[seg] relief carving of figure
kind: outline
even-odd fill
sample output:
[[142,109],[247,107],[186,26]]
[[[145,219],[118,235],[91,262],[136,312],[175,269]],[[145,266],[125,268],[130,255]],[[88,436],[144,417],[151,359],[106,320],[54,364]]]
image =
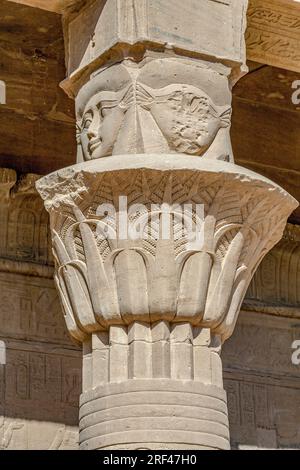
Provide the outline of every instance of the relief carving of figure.
[[[79,148],[79,161],[95,159],[116,154],[141,153],[183,153],[215,159],[231,160],[231,150],[229,134],[231,111],[231,106],[225,90],[220,101],[220,96],[210,96],[215,94],[214,82],[220,79],[216,72],[181,62],[177,59],[151,60],[142,67],[129,62],[112,66],[96,74],[80,92],[77,98],[77,140]],[[215,104],[214,97],[220,102]]]
[[218,131],[222,127],[227,128],[230,124],[231,110],[230,106],[222,107],[215,106],[209,96],[200,89],[190,85],[174,84],[158,90],[152,90],[148,87],[139,85],[140,104],[150,111],[163,135],[168,143],[171,151],[193,155],[203,155],[215,138]]

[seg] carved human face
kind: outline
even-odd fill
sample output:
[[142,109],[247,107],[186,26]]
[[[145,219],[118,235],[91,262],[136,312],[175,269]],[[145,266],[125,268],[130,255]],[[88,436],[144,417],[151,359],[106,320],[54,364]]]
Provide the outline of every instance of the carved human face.
[[202,155],[208,148],[215,138],[218,131],[221,127],[226,127],[230,124],[231,107],[219,107],[214,105],[209,97],[201,90],[192,86],[175,84],[177,85],[171,85],[159,90],[151,90],[152,99],[149,108],[158,126],[165,137],[170,147],[173,151],[185,153],[193,155]]
[[82,148],[83,154],[85,160],[95,159],[106,156],[112,155],[114,146],[123,121],[125,112],[128,108],[128,104],[126,100],[129,99],[130,90],[126,90],[125,93],[115,92],[100,92],[91,98],[85,107],[81,121],[78,125],[78,137]]

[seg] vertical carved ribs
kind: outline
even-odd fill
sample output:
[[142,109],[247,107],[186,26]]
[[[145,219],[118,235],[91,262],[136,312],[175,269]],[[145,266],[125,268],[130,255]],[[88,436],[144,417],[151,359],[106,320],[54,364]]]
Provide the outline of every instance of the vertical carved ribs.
[[170,324],[163,321],[151,325],[139,322],[133,322],[129,327],[112,325],[108,332],[94,333],[89,341],[85,341],[83,354],[84,368],[84,374],[83,387],[85,391],[107,383],[115,383],[127,380],[161,378],[176,380],[191,380],[214,385],[222,386],[221,361],[219,356],[220,348],[220,338],[212,335],[209,329],[194,327],[189,323]]

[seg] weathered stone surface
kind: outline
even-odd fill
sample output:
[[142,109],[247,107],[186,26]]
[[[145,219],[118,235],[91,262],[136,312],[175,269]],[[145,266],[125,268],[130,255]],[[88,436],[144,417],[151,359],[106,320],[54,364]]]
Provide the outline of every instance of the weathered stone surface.
[[[1,0],[0,5],[0,52],[1,56],[0,79],[6,83],[6,104],[0,104],[0,165],[9,167],[21,172],[33,172],[41,174],[74,163],[75,148],[73,103],[66,96],[60,88],[59,83],[64,77],[65,72],[64,59],[64,48],[61,21],[60,15]],[[62,153],[61,139],[66,144]]]
[[262,314],[262,312],[252,313],[242,311],[234,335],[225,345],[222,354],[224,370],[224,383],[228,398],[229,418],[232,448],[246,449],[265,448],[275,449],[280,448],[292,448],[299,449],[300,435],[300,366],[293,365],[291,358],[293,350],[291,346],[293,341],[300,338],[300,320],[274,317]]
[[50,254],[48,218],[34,187],[37,176],[32,174],[25,175],[18,179],[15,170],[0,169],[0,290],[1,294],[0,327],[0,449],[62,449],[77,448],[78,397],[81,386],[81,370],[80,355],[75,345],[71,343],[64,325],[58,298],[53,281],[52,255]]
[[77,448],[78,399],[81,387],[81,361],[79,351],[71,343],[66,334],[53,281],[11,274],[0,273],[0,285],[2,297],[2,305],[0,313],[1,330],[0,335],[1,343],[5,348],[5,359],[0,366],[0,449],[60,449]]
[[11,418],[63,423],[67,425],[76,425],[78,417],[77,408],[81,382],[80,366],[78,351],[66,347],[61,348],[55,343],[26,342],[26,340],[7,339],[2,336],[6,346],[6,364],[3,368],[3,374],[1,402],[1,410],[7,418]]
[[247,58],[261,63],[283,68],[289,70],[300,72],[300,4],[295,0],[250,0],[247,15],[247,22],[248,26],[246,32]]
[[248,291],[247,298],[250,301],[263,303],[270,306],[285,307],[293,307],[296,309],[300,307],[300,231],[299,226],[288,225],[283,238],[263,260],[254,276],[253,280]]
[[33,420],[26,420],[0,417],[0,450],[77,450],[78,446],[78,429],[74,426],[66,426],[62,424],[49,422],[50,423]]
[[[16,264],[16,262],[35,263],[38,271],[40,265],[48,265],[53,264],[51,252],[50,239],[49,224],[47,215],[35,189],[35,182],[39,176],[32,174],[28,174],[22,177],[17,181],[17,175],[14,170],[4,169],[0,169],[0,206],[1,210],[0,241],[0,257],[2,261],[6,260],[10,260]],[[32,268],[32,273],[34,273],[35,266],[33,263]]]
[[96,74],[81,90],[76,99],[77,119],[78,161],[94,159],[115,154],[163,153],[180,152],[209,159],[233,161],[229,132],[231,113],[231,95],[228,85],[229,68],[219,66],[209,69],[205,61],[193,61],[176,58],[158,58],[150,55],[138,65],[129,60],[122,64],[114,65]]

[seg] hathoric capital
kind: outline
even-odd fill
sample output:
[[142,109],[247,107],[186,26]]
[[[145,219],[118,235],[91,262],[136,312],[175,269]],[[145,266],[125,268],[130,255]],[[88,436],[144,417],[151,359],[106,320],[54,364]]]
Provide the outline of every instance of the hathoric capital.
[[204,62],[177,58],[149,57],[138,64],[130,60],[103,69],[94,73],[90,81],[82,87],[76,99],[77,109],[77,126],[78,160],[89,160],[112,155],[146,153],[144,154],[182,153],[212,159],[230,161],[232,157],[229,134],[231,115],[231,94],[227,75],[229,68],[208,66]]

